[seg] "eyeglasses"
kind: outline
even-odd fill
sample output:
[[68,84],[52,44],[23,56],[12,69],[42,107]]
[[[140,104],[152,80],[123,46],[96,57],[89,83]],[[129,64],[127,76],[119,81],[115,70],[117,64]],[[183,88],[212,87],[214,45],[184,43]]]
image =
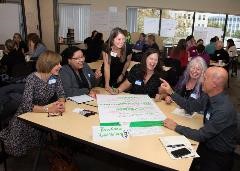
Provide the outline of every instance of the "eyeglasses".
[[82,58],[70,58],[77,61],[85,60],[84,59],[84,57],[80,57]]

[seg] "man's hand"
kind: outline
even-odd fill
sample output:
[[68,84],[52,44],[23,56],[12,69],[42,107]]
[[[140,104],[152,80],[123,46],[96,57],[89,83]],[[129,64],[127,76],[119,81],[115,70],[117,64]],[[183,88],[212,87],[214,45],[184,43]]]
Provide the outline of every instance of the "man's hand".
[[171,87],[167,81],[163,79],[160,78],[160,79],[163,83],[161,85],[161,90],[166,92],[167,93],[171,95],[173,92],[172,88]]
[[164,120],[164,126],[172,130],[175,130],[177,125],[178,124],[171,119],[167,118],[168,119]]

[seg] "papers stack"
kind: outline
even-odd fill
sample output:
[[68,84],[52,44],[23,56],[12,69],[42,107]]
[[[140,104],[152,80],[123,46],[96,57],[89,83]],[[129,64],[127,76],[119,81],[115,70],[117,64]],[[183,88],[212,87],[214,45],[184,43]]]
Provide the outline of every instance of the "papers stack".
[[78,96],[68,97],[68,99],[73,101],[79,104],[82,103],[83,103],[95,100],[95,99],[87,95],[82,95]]
[[185,136],[181,136],[181,135],[179,136],[170,136],[160,137],[160,140],[168,153],[172,159],[178,159],[192,157],[199,157],[199,156],[196,152],[192,147],[190,142]]

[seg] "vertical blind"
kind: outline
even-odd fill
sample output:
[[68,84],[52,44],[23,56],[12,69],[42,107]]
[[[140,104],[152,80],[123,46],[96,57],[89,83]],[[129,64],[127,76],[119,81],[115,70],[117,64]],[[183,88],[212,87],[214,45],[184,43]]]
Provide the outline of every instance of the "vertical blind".
[[130,33],[135,32],[136,32],[137,28],[137,12],[138,8],[127,8],[127,28]]
[[73,28],[74,30],[74,37],[75,41],[83,41],[88,35],[89,37],[90,23],[90,5],[79,5],[63,4],[59,4],[59,36],[64,37],[66,37],[68,30],[68,28]]

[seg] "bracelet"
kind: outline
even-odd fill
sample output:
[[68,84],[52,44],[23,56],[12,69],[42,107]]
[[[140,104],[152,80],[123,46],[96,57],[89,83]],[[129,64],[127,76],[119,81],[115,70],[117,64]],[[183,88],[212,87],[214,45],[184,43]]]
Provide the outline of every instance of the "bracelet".
[[49,111],[48,112],[48,107],[47,106],[43,106],[44,112],[48,113]]

